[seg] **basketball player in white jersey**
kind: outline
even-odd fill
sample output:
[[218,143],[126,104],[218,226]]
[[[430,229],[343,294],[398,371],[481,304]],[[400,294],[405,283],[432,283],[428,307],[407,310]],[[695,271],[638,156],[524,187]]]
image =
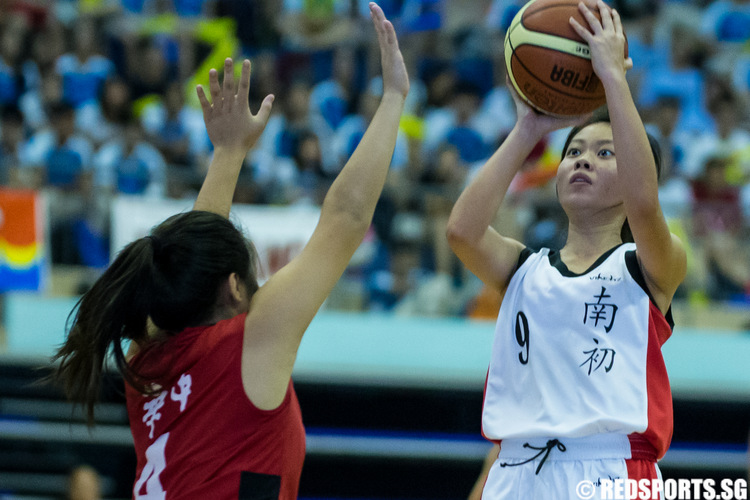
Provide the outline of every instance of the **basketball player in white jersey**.
[[[499,453],[489,471],[481,498],[555,500],[596,498],[596,488],[615,480],[661,478],[656,462],[669,448],[673,424],[671,392],[660,348],[673,331],[669,304],[686,271],[686,256],[682,243],[669,231],[658,200],[658,146],[650,141],[635,106],[625,76],[633,61],[623,57],[625,40],[619,14],[598,0],[601,22],[583,2],[579,6],[589,26],[570,21],[576,31],[590,45],[593,68],[605,88],[609,115],[563,120],[535,113],[516,94],[517,122],[509,136],[478,173],[454,205],[446,233],[454,253],[485,283],[504,293],[486,382],[482,421],[483,435],[499,445]],[[498,233],[490,226],[512,180],[537,142],[551,131],[574,124],[555,179],[559,201],[569,220],[566,244],[558,252],[545,249],[533,253],[521,243]],[[662,498],[657,490],[638,498]]]

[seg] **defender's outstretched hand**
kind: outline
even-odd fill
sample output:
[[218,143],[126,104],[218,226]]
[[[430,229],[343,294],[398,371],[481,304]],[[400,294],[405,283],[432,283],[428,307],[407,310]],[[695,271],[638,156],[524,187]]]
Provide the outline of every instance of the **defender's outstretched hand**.
[[266,126],[270,113],[274,96],[270,95],[265,97],[257,114],[253,115],[249,109],[248,100],[250,84],[251,67],[249,59],[243,61],[242,70],[238,85],[235,86],[233,62],[231,58],[227,58],[225,62],[223,84],[219,84],[218,72],[212,68],[209,73],[209,88],[212,102],[209,103],[202,85],[197,87],[197,94],[202,108],[204,120],[209,137],[215,149],[241,149],[245,153],[254,145]]
[[297,256],[270,277],[253,296],[246,319],[242,358],[242,376],[245,392],[256,406],[263,409],[276,409],[288,394],[291,376],[301,340],[310,323],[344,272],[371,225],[374,211],[383,189],[397,138],[399,123],[409,85],[407,74],[393,28],[377,5],[370,3],[370,10],[380,47],[384,89],[381,101],[362,138],[328,190],[321,207],[318,222],[308,242]]
[[210,104],[201,85],[197,87],[197,94],[202,108],[205,126],[210,139],[214,147],[214,154],[194,206],[194,210],[210,211],[227,217],[230,211],[234,192],[238,178],[245,156],[263,132],[269,117],[274,96],[270,95],[265,97],[257,114],[252,115],[248,104],[250,81],[250,61],[246,59],[243,63],[239,84],[235,87],[232,58],[225,59],[223,86],[219,84],[218,72],[212,68],[209,73],[209,87],[212,101]]
[[384,94],[388,92],[394,92],[406,97],[409,90],[409,79],[394,28],[391,22],[387,20],[381,8],[375,2],[370,2],[369,6],[373,24],[377,34],[381,56],[383,87]]

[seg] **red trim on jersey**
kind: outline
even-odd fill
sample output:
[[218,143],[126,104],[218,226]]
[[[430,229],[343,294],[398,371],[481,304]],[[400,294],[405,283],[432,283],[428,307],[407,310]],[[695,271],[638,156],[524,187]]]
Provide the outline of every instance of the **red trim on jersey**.
[[[645,497],[640,495],[647,495],[649,490],[652,493],[656,492],[654,487],[653,489],[654,480],[659,479],[656,469],[656,464],[654,461],[633,459],[626,460],[627,473],[628,479],[632,479],[637,481],[643,479],[649,479],[650,481],[647,490],[639,489],[637,498],[643,498]],[[646,500],[659,500],[663,497],[657,490],[655,496],[649,495]]]
[[642,434],[633,433],[633,434],[628,435],[631,451],[631,459],[636,460],[643,460],[652,462],[656,462],[657,458],[657,451],[648,439]]
[[[662,458],[669,447],[673,431],[673,411],[671,391],[667,372],[661,351],[661,347],[671,335],[672,331],[662,312],[650,301],[649,317],[646,379],[647,385],[648,417],[648,427],[641,435],[650,442],[656,450],[658,460]],[[631,435],[631,447],[633,444],[633,437],[638,435]]]

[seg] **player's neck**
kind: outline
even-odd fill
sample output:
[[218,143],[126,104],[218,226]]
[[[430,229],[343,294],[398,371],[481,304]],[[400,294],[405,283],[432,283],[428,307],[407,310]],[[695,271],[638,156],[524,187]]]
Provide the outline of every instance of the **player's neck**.
[[621,243],[620,231],[622,223],[617,220],[610,223],[599,225],[582,225],[570,223],[568,227],[568,236],[565,244],[560,253],[561,260],[572,270],[580,268],[586,269],[598,258],[607,251]]

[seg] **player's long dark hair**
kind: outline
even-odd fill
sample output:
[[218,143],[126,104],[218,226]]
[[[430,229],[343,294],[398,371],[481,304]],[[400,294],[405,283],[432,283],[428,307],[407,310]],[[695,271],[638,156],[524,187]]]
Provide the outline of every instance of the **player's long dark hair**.
[[126,246],[88,292],[82,296],[68,318],[69,331],[66,340],[52,359],[60,362],[51,377],[61,384],[69,399],[86,407],[88,424],[93,426],[95,405],[99,397],[104,369],[111,352],[116,367],[130,385],[145,393],[149,392],[149,381],[134,370],[126,360],[122,342],[127,339],[143,344],[148,342],[147,325],[148,320],[167,335],[175,335],[186,328],[206,324],[213,318],[217,308],[220,289],[231,273],[237,273],[251,296],[258,288],[256,272],[256,255],[253,246],[229,220],[212,212],[192,211],[172,216],[154,228],[150,235],[139,239]]
[[[564,159],[571,141],[581,130],[591,125],[598,123],[610,123],[610,118],[608,110],[605,106],[595,111],[591,117],[583,123],[571,129],[567,137],[562,150],[561,161]],[[660,177],[662,168],[661,152],[661,148],[656,138],[647,133],[651,151],[654,158],[658,178]],[[621,229],[621,238],[623,242],[635,242],[627,219],[627,217]]]

